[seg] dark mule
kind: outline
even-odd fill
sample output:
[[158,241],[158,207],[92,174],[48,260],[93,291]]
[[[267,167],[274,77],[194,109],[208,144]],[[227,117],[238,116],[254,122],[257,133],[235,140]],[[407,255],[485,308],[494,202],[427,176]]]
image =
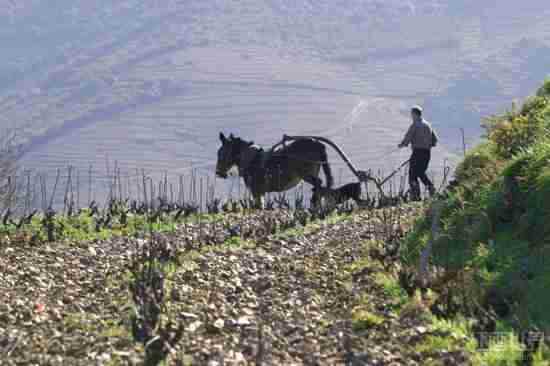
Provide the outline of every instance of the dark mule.
[[227,138],[223,133],[219,133],[222,145],[218,151],[216,174],[222,178],[227,178],[227,171],[234,166],[238,167],[239,174],[244,180],[245,184],[258,204],[260,204],[264,195],[269,192],[281,192],[292,188],[299,184],[302,180],[314,186],[312,202],[316,204],[320,200],[319,192],[322,187],[322,180],[318,177],[322,166],[326,179],[326,185],[330,188],[333,183],[333,179],[327,156],[325,145],[312,139],[300,139],[272,152],[267,152],[252,143],[231,135]]

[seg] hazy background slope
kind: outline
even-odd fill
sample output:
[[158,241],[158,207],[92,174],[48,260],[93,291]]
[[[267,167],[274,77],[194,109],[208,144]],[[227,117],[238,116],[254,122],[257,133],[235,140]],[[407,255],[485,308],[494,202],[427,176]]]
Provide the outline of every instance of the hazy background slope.
[[[533,0],[521,3],[422,0],[416,1],[321,0],[309,1],[253,0],[167,1],[157,4],[147,1],[33,1],[0,1],[0,38],[5,56],[0,61],[0,125],[4,128],[18,128],[26,150],[21,162],[25,168],[49,171],[71,164],[86,171],[91,163],[98,172],[105,172],[105,160],[116,161],[129,175],[139,168],[176,175],[186,173],[191,166],[203,168],[203,174],[213,174],[218,131],[232,132],[270,147],[285,134],[317,134],[334,139],[360,168],[389,169],[406,158],[407,152],[391,152],[409,124],[408,108],[415,102],[426,105],[426,115],[443,137],[432,169],[438,172],[445,158],[451,159],[462,151],[459,127],[465,130],[468,144],[473,146],[480,134],[479,117],[501,110],[511,99],[524,97],[548,74],[550,61],[550,11],[545,1]],[[330,156],[343,180],[351,179],[336,154]]]

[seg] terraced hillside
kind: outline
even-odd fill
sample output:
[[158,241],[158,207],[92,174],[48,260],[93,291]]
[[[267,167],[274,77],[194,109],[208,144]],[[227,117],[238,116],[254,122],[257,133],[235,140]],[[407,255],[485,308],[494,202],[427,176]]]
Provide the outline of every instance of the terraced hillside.
[[[496,111],[513,96],[522,97],[542,75],[548,51],[550,27],[544,20],[548,12],[542,1],[495,7],[464,1],[460,4],[443,1],[324,1],[308,2],[253,0],[230,3],[223,1],[167,1],[157,4],[136,0],[116,2],[58,2],[54,5],[38,0],[21,4],[3,0],[0,38],[8,51],[0,66],[0,126],[18,128],[27,149],[21,163],[25,168],[46,170],[51,176],[55,168],[71,164],[85,171],[91,163],[99,176],[105,174],[105,159],[116,160],[129,174],[139,167],[158,174],[168,170],[173,176],[187,172],[190,166],[205,168],[202,174],[211,174],[219,130],[233,132],[270,147],[284,134],[319,134],[336,140],[360,167],[388,170],[405,157],[391,152],[408,123],[408,105],[420,102],[428,106],[428,116],[444,138],[432,170],[440,172],[443,159],[453,159],[460,145],[458,127],[464,127],[472,144],[479,133],[479,116]],[[515,53],[513,44],[530,43],[531,58]],[[334,159],[338,171],[342,163]]]

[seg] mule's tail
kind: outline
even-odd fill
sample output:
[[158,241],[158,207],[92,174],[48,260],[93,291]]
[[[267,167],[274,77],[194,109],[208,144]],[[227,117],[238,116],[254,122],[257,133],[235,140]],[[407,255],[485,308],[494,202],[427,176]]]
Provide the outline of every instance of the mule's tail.
[[334,180],[329,162],[328,161],[328,157],[325,146],[323,144],[322,147],[322,159],[325,163],[322,164],[322,168],[325,175],[327,188],[331,188],[334,184]]

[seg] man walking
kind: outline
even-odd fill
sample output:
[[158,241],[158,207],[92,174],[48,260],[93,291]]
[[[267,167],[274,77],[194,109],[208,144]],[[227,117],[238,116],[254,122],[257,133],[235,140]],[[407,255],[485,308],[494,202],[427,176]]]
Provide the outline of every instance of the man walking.
[[397,146],[400,148],[407,147],[410,143],[412,148],[412,153],[409,164],[409,177],[410,195],[411,199],[417,201],[421,198],[420,186],[418,179],[427,187],[431,196],[436,192],[433,184],[427,176],[426,173],[431,157],[431,148],[437,145],[438,139],[437,135],[432,128],[429,122],[423,119],[422,114],[422,108],[419,106],[413,106],[411,109],[411,116],[413,121],[401,143]]

